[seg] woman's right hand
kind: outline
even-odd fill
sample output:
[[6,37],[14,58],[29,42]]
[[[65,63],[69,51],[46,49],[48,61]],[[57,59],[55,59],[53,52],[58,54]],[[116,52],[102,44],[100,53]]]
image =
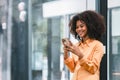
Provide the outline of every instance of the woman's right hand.
[[68,57],[68,51],[66,46],[63,47],[64,53],[64,59],[67,59]]
[[72,45],[71,41],[67,38],[63,38],[62,41],[64,48],[63,46],[64,52],[64,59],[66,59],[70,56],[68,54],[69,50],[68,47],[71,46],[72,46]]

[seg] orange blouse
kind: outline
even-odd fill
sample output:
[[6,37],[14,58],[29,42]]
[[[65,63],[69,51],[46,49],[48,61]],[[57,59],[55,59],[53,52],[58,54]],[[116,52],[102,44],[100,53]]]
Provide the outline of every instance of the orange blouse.
[[81,42],[76,45],[79,46],[79,47],[81,51],[84,55],[85,56],[81,59],[77,58],[79,57],[74,54],[71,54],[73,55],[64,60],[64,62],[70,71],[74,73],[73,74],[72,80],[100,80],[99,77],[99,73],[100,63],[104,53],[104,50],[103,45],[100,41],[96,40],[91,40],[89,39],[87,40],[83,43]]

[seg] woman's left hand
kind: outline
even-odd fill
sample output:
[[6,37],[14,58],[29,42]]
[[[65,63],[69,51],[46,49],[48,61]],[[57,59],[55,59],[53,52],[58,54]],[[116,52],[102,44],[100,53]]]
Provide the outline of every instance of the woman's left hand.
[[71,46],[67,46],[67,50],[78,56],[80,59],[84,56],[83,55],[78,46],[72,44]]

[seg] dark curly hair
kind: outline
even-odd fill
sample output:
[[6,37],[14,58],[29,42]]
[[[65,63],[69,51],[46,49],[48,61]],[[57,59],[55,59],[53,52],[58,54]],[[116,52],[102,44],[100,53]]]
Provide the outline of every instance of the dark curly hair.
[[88,33],[89,38],[99,40],[100,41],[103,34],[104,34],[105,30],[105,24],[104,17],[98,13],[94,11],[90,10],[86,10],[88,11],[85,11],[81,13],[77,14],[74,16],[72,18],[69,23],[70,31],[75,37],[76,39],[80,39],[80,37],[78,37],[78,35],[76,31],[76,22],[79,20],[85,23],[88,30],[87,35]]

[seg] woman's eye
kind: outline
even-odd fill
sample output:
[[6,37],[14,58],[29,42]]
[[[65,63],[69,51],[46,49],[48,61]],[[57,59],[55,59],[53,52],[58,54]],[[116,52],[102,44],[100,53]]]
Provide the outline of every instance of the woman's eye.
[[76,28],[79,28],[79,26],[76,26]]
[[80,27],[83,27],[84,25],[85,24],[81,24]]
[[76,26],[76,28],[80,28],[84,27],[84,24],[80,24],[82,25]]
[[79,26],[81,27],[85,26],[83,25],[83,24]]

